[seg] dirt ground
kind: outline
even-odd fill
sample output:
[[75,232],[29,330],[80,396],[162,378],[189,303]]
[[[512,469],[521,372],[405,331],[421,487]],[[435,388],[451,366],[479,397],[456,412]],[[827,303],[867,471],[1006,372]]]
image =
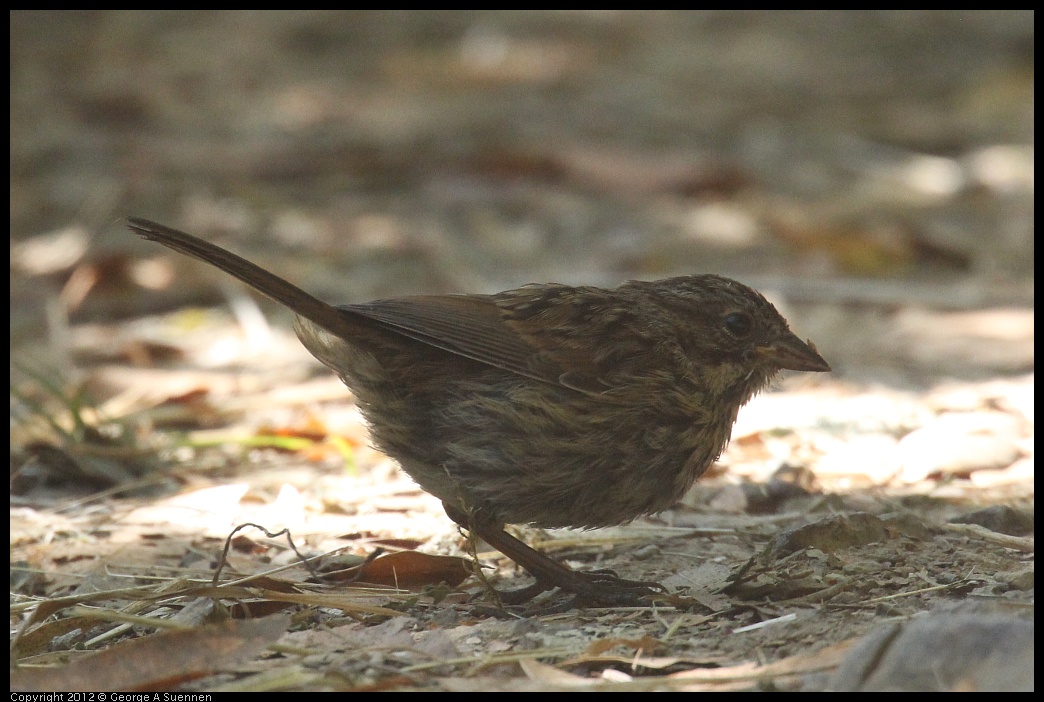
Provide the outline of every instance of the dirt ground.
[[[11,16],[11,597],[13,690],[452,690],[996,690],[1033,688],[1033,143],[1033,13],[1018,12],[306,12],[14,12]],[[587,532],[516,530],[529,543],[578,569],[610,568],[626,578],[661,582],[672,594],[645,607],[583,607],[554,592],[521,607],[502,607],[494,593],[530,582],[504,557],[468,540],[393,462],[372,449],[352,395],[295,341],[289,315],[202,265],[135,238],[122,221],[145,216],[217,241],[334,303],[419,293],[492,292],[535,281],[603,285],[705,271],[731,276],[761,290],[834,367],[831,374],[789,373],[741,411],[728,450],[677,507],[624,526]]]

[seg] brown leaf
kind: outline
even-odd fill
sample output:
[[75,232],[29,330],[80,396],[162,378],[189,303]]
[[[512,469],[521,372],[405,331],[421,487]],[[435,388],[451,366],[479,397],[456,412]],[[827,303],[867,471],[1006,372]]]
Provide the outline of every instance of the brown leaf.
[[287,629],[290,619],[286,614],[263,619],[224,622],[220,624],[151,635],[115,645],[99,653],[81,658],[62,668],[12,671],[11,691],[142,691],[171,689],[186,681],[202,677],[228,667],[238,661],[254,657]]
[[458,585],[472,573],[470,561],[458,557],[438,556],[415,551],[405,551],[382,556],[362,565],[331,576],[333,580],[350,581],[393,586],[401,588],[417,588],[441,583],[445,583],[452,587]]

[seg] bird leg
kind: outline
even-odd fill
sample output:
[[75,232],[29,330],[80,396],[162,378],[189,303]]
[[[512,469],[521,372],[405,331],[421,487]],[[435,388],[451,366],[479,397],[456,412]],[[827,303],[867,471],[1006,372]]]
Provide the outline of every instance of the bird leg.
[[444,505],[448,516],[461,527],[468,529],[471,534],[479,537],[524,568],[537,582],[519,590],[498,593],[504,604],[521,604],[541,593],[556,588],[576,594],[578,602],[608,606],[633,605],[642,603],[643,598],[666,592],[662,585],[652,582],[626,580],[609,571],[579,572],[554,560],[507,533],[500,524],[479,513],[470,515],[460,510]]

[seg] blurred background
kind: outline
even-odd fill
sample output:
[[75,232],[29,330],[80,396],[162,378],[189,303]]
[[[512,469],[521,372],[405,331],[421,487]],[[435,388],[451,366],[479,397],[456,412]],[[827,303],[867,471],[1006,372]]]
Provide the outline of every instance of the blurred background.
[[121,219],[140,215],[214,239],[336,303],[423,292],[490,292],[531,282],[614,285],[627,279],[715,271],[762,289],[780,305],[800,335],[813,338],[841,375],[917,386],[941,375],[980,378],[1032,368],[1033,242],[1033,12],[718,12],[524,11],[512,12],[13,12],[11,13],[11,153],[12,349],[39,358],[44,344],[61,364],[79,354],[62,330],[68,325],[222,301],[218,277],[128,234]]
[[[192,583],[210,582],[227,537],[245,523],[288,529],[306,554],[367,564],[382,548],[396,551],[388,583],[417,591],[366,595],[381,605],[420,595],[438,606],[402,609],[395,639],[375,638],[326,599],[310,610],[321,630],[340,622],[335,638],[293,639],[293,650],[334,650],[343,678],[297,683],[301,689],[335,689],[386,674],[399,687],[423,669],[486,689],[490,652],[544,645],[587,655],[584,640],[612,631],[638,646],[614,663],[614,686],[655,636],[670,646],[648,650],[714,665],[797,656],[819,673],[841,643],[944,603],[1002,603],[1032,616],[1034,464],[1034,15],[1031,11],[661,12],[579,11],[431,12],[17,12],[11,12],[11,528],[13,661],[64,660],[104,644],[95,624],[54,617],[34,625],[42,597],[114,592],[104,603],[138,613],[146,601],[162,604],[203,599]],[[833,373],[788,373],[740,411],[728,449],[676,508],[618,530],[523,537],[553,554],[698,594],[701,603],[736,620],[682,614],[670,624],[629,611],[608,629],[606,617],[474,624],[469,597],[483,588],[473,579],[448,595],[439,583],[461,582],[466,542],[441,507],[374,449],[349,391],[296,341],[289,314],[218,271],[130,234],[126,217],[146,217],[222,244],[334,304],[418,293],[492,292],[536,281],[615,286],[624,280],[709,272],[733,277],[762,291],[831,364]],[[957,689],[996,689],[996,681],[1032,684],[1032,647],[1016,627],[991,636],[966,626],[894,657],[945,682],[935,658],[956,648]],[[225,578],[290,564],[283,592],[297,592],[312,576],[283,542],[250,529],[237,537]],[[136,653],[108,659],[137,681],[127,689],[171,689],[171,646],[155,636],[155,665]],[[996,640],[1030,651],[1028,656],[992,655],[988,681],[972,680],[968,656],[952,642]],[[774,545],[816,520],[826,540],[800,557]],[[410,632],[457,631],[457,645],[428,650]],[[784,626],[733,628],[795,609],[807,613]],[[784,689],[747,667],[719,679]],[[284,596],[262,594],[250,616],[288,608]],[[280,655],[262,666],[327,667]],[[231,652],[222,633],[219,647],[190,642],[177,650]],[[331,587],[346,613],[361,594]],[[743,571],[754,589],[723,594]],[[92,658],[102,690],[117,680]],[[881,672],[876,648],[857,669]],[[52,680],[25,689],[67,689]],[[130,582],[145,594],[123,601]]]

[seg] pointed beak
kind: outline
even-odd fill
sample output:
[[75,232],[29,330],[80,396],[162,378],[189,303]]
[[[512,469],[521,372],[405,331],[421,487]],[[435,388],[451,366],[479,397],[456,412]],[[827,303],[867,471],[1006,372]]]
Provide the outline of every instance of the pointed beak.
[[757,353],[762,359],[783,369],[818,372],[826,372],[831,370],[830,366],[817,351],[811,342],[804,342],[788,331],[784,336],[774,342],[757,348]]

